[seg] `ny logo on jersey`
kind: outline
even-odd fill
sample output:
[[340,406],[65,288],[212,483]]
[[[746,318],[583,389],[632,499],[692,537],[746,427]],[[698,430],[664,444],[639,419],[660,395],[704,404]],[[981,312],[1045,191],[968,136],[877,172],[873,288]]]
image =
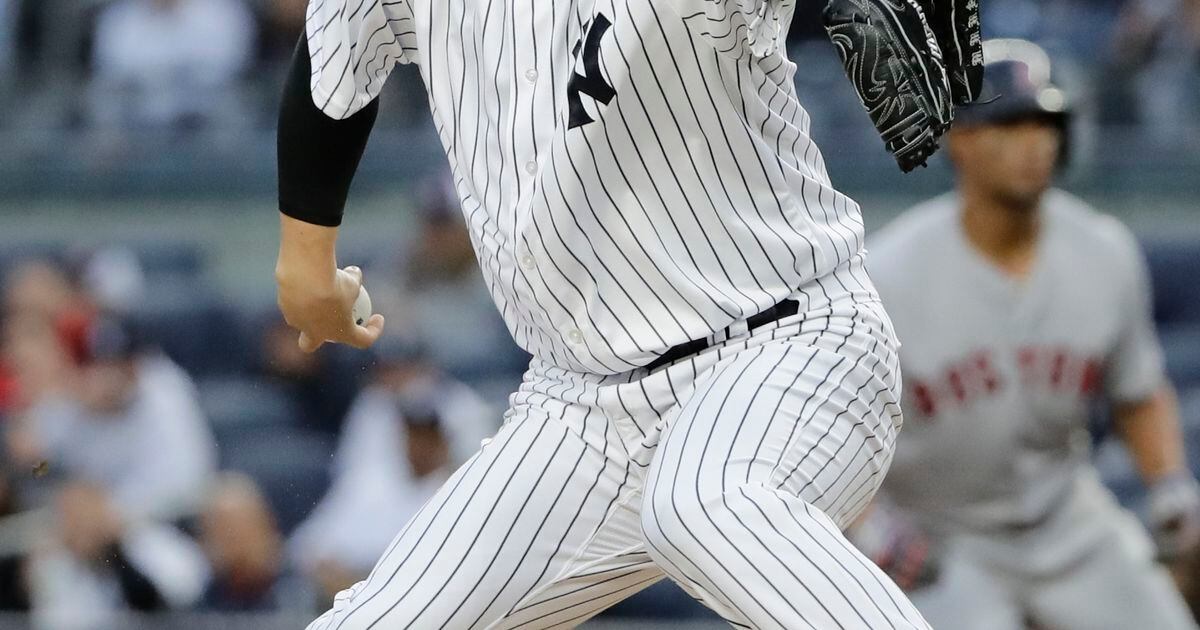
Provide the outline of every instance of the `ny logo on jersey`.
[[612,25],[608,18],[602,14],[597,14],[593,21],[585,28],[586,36],[574,45],[572,53],[577,63],[582,49],[583,66],[585,74],[574,73],[568,84],[567,93],[569,108],[569,130],[595,121],[585,110],[580,94],[587,95],[599,104],[607,105],[615,95],[615,91],[603,76],[600,68],[599,55],[601,40]]

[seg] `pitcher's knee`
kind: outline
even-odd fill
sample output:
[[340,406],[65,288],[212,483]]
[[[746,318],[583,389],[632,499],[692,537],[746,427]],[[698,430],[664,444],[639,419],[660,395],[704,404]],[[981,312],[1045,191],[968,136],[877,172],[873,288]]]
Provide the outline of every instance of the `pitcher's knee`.
[[689,556],[689,551],[702,546],[701,540],[708,538],[714,527],[727,527],[732,514],[726,493],[722,493],[720,488],[710,489],[695,486],[694,482],[685,484],[661,483],[648,488],[642,504],[641,519],[641,529],[653,556],[675,551]]

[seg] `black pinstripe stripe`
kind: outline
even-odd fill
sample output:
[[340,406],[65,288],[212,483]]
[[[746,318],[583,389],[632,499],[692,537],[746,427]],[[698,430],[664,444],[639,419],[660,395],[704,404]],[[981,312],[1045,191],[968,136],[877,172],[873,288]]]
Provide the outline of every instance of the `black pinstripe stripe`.
[[[839,425],[838,421],[849,412],[849,403],[846,408],[834,415],[822,435],[816,440],[776,486],[776,488],[781,488],[797,472],[800,467],[831,433],[835,427]],[[854,362],[835,387],[821,402],[813,412],[814,417],[818,415],[823,407],[832,401],[833,394],[841,389],[849,377],[861,363],[862,360],[872,355],[878,344],[877,339],[870,349],[858,356]],[[816,475],[813,475],[797,493],[801,493],[814,483],[820,474],[820,470]],[[827,461],[834,461],[847,442],[842,441]],[[864,383],[850,399],[851,403],[856,400],[857,395],[864,389],[867,383]],[[850,426],[854,428],[858,424]]]
[[[762,259],[767,261],[780,282],[787,283],[785,276],[774,266],[774,262],[754,230],[749,230],[760,251],[763,255]],[[734,202],[724,179],[719,179],[718,183],[728,206],[735,209],[734,213],[740,220],[742,224],[749,228],[748,224],[743,217],[738,204]],[[701,127],[701,121],[690,93],[684,90],[683,95],[690,109],[696,127]],[[714,171],[719,170],[715,156],[715,149],[709,139],[707,134],[700,134],[708,149],[708,156],[711,160]],[[674,50],[668,48],[668,53],[671,60],[671,67],[664,71],[664,75],[669,74],[669,70],[673,69],[675,75],[682,77],[683,73],[676,58]],[[656,71],[654,61],[647,56],[648,65],[663,95],[663,100],[669,100]],[[658,27],[659,32],[663,38],[668,37],[653,3],[648,8],[655,19],[655,23]],[[749,203],[761,217],[761,212],[757,206],[743,177],[742,182],[746,186],[747,196]],[[699,174],[699,170],[693,161],[693,169],[701,181],[701,185],[707,189],[707,184]],[[700,69],[707,92],[708,88],[708,77],[703,75],[704,70]],[[750,263],[738,247],[739,252],[748,268],[750,268]],[[732,160],[733,164],[741,174],[741,167],[737,160]],[[677,118],[671,116],[676,122],[676,127],[681,129],[679,134],[683,133]],[[625,8],[633,22],[633,17],[628,4]],[[724,127],[724,122],[720,118],[719,112],[713,112]],[[635,31],[637,31],[636,22],[635,23]],[[755,270],[751,269],[752,275]],[[693,157],[689,153],[689,158]]]
[[[727,475],[721,473],[721,500],[728,513],[732,515],[745,530],[771,555],[818,604],[836,623],[836,616],[824,606],[820,599],[812,592],[801,578],[794,573],[787,563],[780,559],[770,546],[765,544],[752,527],[748,526],[741,518],[739,514],[727,503],[727,492],[726,479]],[[750,411],[762,390],[763,385],[771,380],[771,377],[792,351],[793,346],[788,346],[775,363],[770,368],[765,376],[760,380],[753,393],[746,402],[745,410],[742,414],[742,418],[729,441],[729,447],[722,461],[728,462],[732,460],[732,453],[740,435]],[[740,376],[726,388],[726,396],[714,416],[718,418],[722,417],[725,407],[738,383]],[[704,447],[699,456],[699,461],[705,461],[712,439],[714,432],[710,432],[705,440]],[[772,583],[773,581],[767,578],[750,559],[743,555],[744,559],[763,577],[765,582]],[[775,416],[771,416],[767,421],[763,431],[763,436],[760,440],[760,444],[770,430],[770,426]],[[697,496],[699,497],[700,474],[697,470],[696,488]],[[713,518],[709,516],[709,520],[715,529],[720,530]],[[777,593],[786,600],[785,596],[776,589]],[[821,571],[820,567],[814,564],[814,568]],[[749,466],[747,466],[747,478],[749,478]],[[747,495],[747,500],[754,503]],[[804,617],[797,610],[798,616]],[[836,590],[838,587],[831,582]],[[807,556],[801,553],[807,561]],[[705,509],[706,517],[708,514]]]
[[[797,493],[800,494],[816,483],[824,469],[807,480]],[[843,468],[834,479],[826,488],[826,492],[834,489],[845,474],[848,469]],[[864,440],[851,460],[857,459],[857,455],[866,445],[870,436],[875,435],[876,426],[864,436]],[[849,438],[841,441],[834,453],[830,457],[831,461],[836,459],[849,442]],[[853,436],[854,430],[860,427],[866,426],[866,422],[861,418],[845,429]],[[782,488],[787,483],[799,468],[799,464],[797,464],[785,479],[775,487]],[[849,407],[855,402],[863,402],[856,397],[851,399],[851,404],[841,412],[839,412],[839,417],[849,411]],[[829,504],[837,505],[842,495],[840,494]],[[868,408],[867,410],[870,415],[876,415],[873,410]],[[883,423],[883,418],[879,416],[879,423]],[[864,383],[864,387],[859,388],[859,392],[866,387]],[[812,502],[819,502],[819,497]],[[821,496],[824,497],[824,491]]]
[[[561,549],[564,542],[595,491],[601,478],[608,467],[609,462],[606,458],[591,485],[583,497],[563,532],[555,551],[547,557],[547,561],[541,573],[534,579],[525,595],[537,584],[541,583],[547,569],[552,561]],[[562,516],[555,514],[555,510],[568,485],[562,484],[551,505],[543,517],[534,535],[529,537],[529,541],[517,565],[525,566],[530,553],[550,519],[551,515],[555,515],[557,520]],[[507,588],[517,574],[514,570],[496,591],[491,600],[481,610],[478,616],[468,626],[473,628],[483,617]],[[585,440],[579,457],[573,469],[579,470],[584,456],[588,450],[588,446]],[[591,408],[583,420],[584,426],[582,432],[586,433],[587,421],[591,414]],[[484,579],[482,574],[472,591],[478,588],[479,584]],[[499,554],[499,549],[491,562],[494,563]],[[605,431],[605,443],[607,447],[607,431]],[[564,418],[566,414],[566,406],[564,405]],[[460,607],[467,601],[466,597]]]
[[[781,592],[772,579],[767,576],[742,550],[718,523],[705,505],[700,488],[701,469],[688,469],[689,476],[694,475],[693,489],[697,504],[711,527],[740,558],[761,578],[761,582],[768,585],[780,598],[784,600],[800,620],[811,627],[817,627],[797,608],[792,603],[791,598]],[[748,360],[743,371],[734,377],[733,382],[723,386],[725,395],[717,409],[712,415],[714,426],[717,420],[724,418],[725,408],[731,396],[753,363],[752,359]],[[761,540],[729,506],[725,498],[724,475],[722,475],[722,504],[726,509],[726,513],[732,516],[742,526],[739,533],[748,534],[758,542],[760,547],[774,557],[774,551],[761,544]],[[685,531],[689,533],[702,549],[707,552],[728,575],[731,581],[737,581],[736,577],[692,530],[683,522]],[[697,423],[695,418],[703,408],[710,388],[699,404],[696,412],[689,423],[684,438],[684,444],[678,449],[682,451],[690,450],[691,442],[692,431]],[[836,621],[836,617],[824,605],[809,588],[807,584],[798,581],[798,585],[806,592],[830,618]],[[709,431],[704,434],[704,446],[699,452],[698,461],[704,462],[712,441],[713,431]],[[682,471],[682,462],[676,465],[676,478],[672,486],[671,502],[675,504],[676,492],[681,486],[678,477]],[[735,435],[739,433],[746,420],[745,412],[736,424]],[[771,618],[782,627],[788,626],[778,620],[771,610],[764,607],[764,609]],[[763,378],[768,381],[780,363],[776,363]],[[758,604],[758,599],[748,592],[753,600]],[[762,355],[762,347],[759,347],[758,357]],[[749,406],[745,409],[748,413]]]
[[[873,597],[862,585],[861,581],[847,571],[839,558],[820,545],[816,547],[825,553],[833,564],[837,565],[851,577],[861,590],[861,595],[852,598],[846,595],[836,581],[822,568],[822,564],[811,557],[806,550],[798,545],[792,538],[781,531],[759,504],[748,496],[743,488],[739,488],[739,492],[746,498],[747,502],[754,506],[769,529],[774,532],[801,557],[802,557],[834,588],[862,622],[864,627],[874,627],[854,605],[854,601],[870,603],[881,616],[887,617]],[[802,525],[798,524],[801,529],[812,539],[811,533]],[[788,569],[796,580],[802,579],[793,573]],[[787,564],[781,563],[786,569]],[[783,497],[778,497],[781,502]]]
[[[712,593],[721,593],[720,585],[715,582],[673,541],[665,540],[675,551],[674,555],[689,562],[697,572],[690,575],[681,571],[691,581],[697,584],[707,584]],[[674,512],[675,519],[704,552],[717,563],[728,576],[734,576],[707,547],[701,539],[691,530],[686,521],[681,515],[673,491],[669,499],[670,506]],[[661,477],[666,466],[659,465],[657,470],[652,492],[656,496],[647,498],[647,504],[642,508],[649,512],[656,522],[661,523],[661,519],[657,514],[657,489],[662,482]],[[785,627],[747,588],[747,587],[735,578],[729,580],[731,586],[740,587],[752,601],[779,625]],[[713,381],[718,381],[733,364],[729,363],[720,368],[712,377]],[[703,407],[708,395],[712,393],[712,388],[708,388],[703,393],[697,407]],[[737,609],[737,605],[732,602],[727,602],[745,618],[752,618],[744,612]],[[697,574],[704,576],[703,583],[695,578]],[[673,489],[678,486],[673,482],[670,487]],[[661,525],[658,532],[665,534]],[[687,435],[682,439],[687,442]],[[692,426],[688,424],[689,432]]]
[[[622,497],[630,482],[629,478],[630,468],[626,462],[624,477],[604,510],[605,517],[594,529],[588,540],[594,539],[609,518],[618,498]],[[573,527],[575,521],[582,510],[582,506],[570,524],[559,541],[553,554],[549,557],[533,584],[540,584],[545,576],[553,559],[561,550],[567,535]],[[531,586],[521,597],[517,598],[516,602],[506,615],[506,617],[525,609],[517,607],[530,596],[535,586]],[[598,476],[593,485],[589,490],[589,494],[593,491],[600,477]],[[605,444],[606,450],[608,446],[607,430],[606,433]],[[601,469],[601,474],[605,471]]]
[[[679,174],[671,163],[671,156],[656,126],[651,123],[646,126],[653,136],[658,155],[662,156],[663,162],[675,185],[675,189],[679,191],[690,213],[693,223],[700,228],[709,252],[717,262],[721,273],[730,289],[749,302],[755,303],[732,280],[728,270],[710,236],[703,229],[703,223],[699,217],[695,203],[691,201],[687,193],[687,187],[681,182]],[[653,117],[635,78],[631,76],[629,86],[639,106],[644,121],[652,121]],[[618,51],[627,69],[632,73],[632,66],[628,55],[619,37],[614,37],[614,45]],[[630,133],[630,139],[635,146],[640,146],[636,135]],[[638,36],[637,51],[643,48],[644,41]],[[744,309],[739,313],[743,316],[748,314]],[[655,175],[648,171],[649,176]],[[675,215],[668,212],[671,217]]]
[[[389,546],[371,572],[366,581],[368,583],[373,582],[379,569],[387,564],[388,560],[403,540],[403,536],[415,523],[419,522],[421,514],[419,512],[405,527]],[[398,564],[398,567],[403,565],[411,556],[418,545],[422,543],[425,537],[445,506],[444,501],[435,511],[408,553]],[[451,489],[445,495],[448,499],[469,475],[479,460],[475,457],[467,466],[452,486],[446,485]],[[394,572],[391,577],[363,602],[358,604],[358,608],[368,603],[377,595],[385,590],[390,582],[394,577]],[[502,453],[510,443],[510,439],[506,439],[501,442],[492,444]],[[429,508],[428,503],[422,509],[422,513]],[[336,628],[342,627],[340,622]]]
[[[542,425],[527,446],[507,439],[488,448],[496,459],[457,478],[484,479],[488,494],[509,486],[523,461],[557,461],[556,467],[589,467],[574,491],[542,470],[530,475],[545,502],[525,498],[511,523],[494,524],[499,540],[492,554],[447,554],[452,539],[465,542],[493,517],[479,487],[451,489],[465,513],[447,514],[444,501],[430,503],[389,548],[365,585],[343,604],[356,620],[377,604],[405,605],[403,617],[414,623],[483,623],[494,612],[544,606],[536,593],[564,606],[541,620],[566,624],[586,618],[624,592],[597,586],[566,596],[544,584],[563,548],[590,529],[595,537],[617,506],[619,496],[636,488],[672,419],[671,404],[726,416],[719,425],[737,444],[764,449],[766,431],[796,431],[768,419],[760,437],[742,431],[731,409],[774,405],[778,417],[787,392],[768,402],[762,384],[745,400],[747,375],[779,376],[744,352],[763,353],[746,335],[720,341],[707,353],[650,375],[636,368],[683,341],[705,338],[803,288],[805,321],[754,338],[812,335],[839,354],[824,379],[842,382],[830,393],[823,382],[801,406],[801,417],[824,420],[839,411],[817,443],[832,456],[813,474],[839,506],[850,507],[870,494],[891,450],[887,402],[877,410],[883,391],[868,403],[860,369],[898,385],[887,343],[868,367],[853,352],[868,351],[862,324],[843,325],[838,307],[849,293],[870,300],[872,291],[861,270],[844,266],[862,250],[862,219],[856,204],[833,190],[790,79],[795,67],[781,53],[753,59],[746,37],[760,38],[755,48],[769,48],[792,4],[787,0],[670,0],[688,9],[691,26],[653,1],[567,0],[541,4],[508,0],[315,0],[306,17],[317,87],[342,117],[373,98],[397,61],[419,63],[430,92],[435,127],[446,148],[488,289],[517,341],[547,365],[511,400],[562,415],[552,424],[583,439],[584,449],[565,448],[566,432],[552,445]],[[695,561],[737,562],[736,540],[784,564],[785,582],[800,581],[800,569],[781,548],[760,550],[770,530],[744,533],[757,520],[753,511],[725,521],[712,515],[691,560],[669,539],[652,553],[671,562],[671,573],[723,606],[723,587],[751,611],[724,610],[734,624],[772,614],[791,620],[801,612],[821,617],[819,601],[779,608],[775,599],[760,612],[724,574],[703,575]],[[586,66],[569,53],[599,12],[613,23],[592,63],[618,94],[609,104],[582,99],[594,123],[567,129],[567,83]],[[630,449],[636,457],[609,464],[610,433],[598,414],[625,415],[636,429],[612,453]],[[730,389],[683,394],[697,378],[719,380]],[[417,553],[448,557],[437,568],[407,566]],[[735,355],[746,372],[706,371]],[[676,439],[701,445],[693,421]],[[826,411],[829,396],[853,397],[841,410]],[[558,540],[553,556],[545,558],[533,542]],[[407,602],[418,581],[435,596]],[[453,588],[469,569],[476,578],[471,588]],[[588,451],[601,448],[606,461],[592,464]],[[853,418],[860,403],[878,418]],[[647,504],[643,527],[660,516]],[[791,345],[778,362],[798,360]],[[519,408],[506,415],[508,421],[524,422]],[[704,449],[726,438],[709,433]],[[520,517],[539,525],[515,530]],[[660,465],[654,483],[668,482]]]
[[[603,588],[608,584],[643,572],[647,566],[654,566],[647,561],[639,569],[639,565],[606,570],[597,574],[592,574],[587,577],[597,577],[611,573],[616,574],[557,594],[553,596],[537,602],[533,605],[519,609],[515,612],[524,612],[548,605],[555,601],[571,597],[595,588]],[[522,622],[514,627],[529,625],[546,618],[586,603],[592,600],[586,600],[582,602],[574,602],[551,610],[538,616]],[[585,576],[572,576],[568,579],[573,579]],[[661,574],[652,579],[661,579]]]
[[[871,577],[880,591],[887,597],[896,613],[910,621],[914,621],[906,615],[906,609],[899,605],[891,593],[876,575],[874,567],[869,566],[862,556],[850,547],[848,543],[839,540],[833,536],[829,536],[830,540],[827,544],[819,545],[819,548],[826,552],[834,562],[840,566],[864,591],[868,591],[861,579],[842,562],[842,558],[846,557],[853,558],[863,571]],[[814,540],[818,539],[795,514],[791,504],[779,497],[780,502],[787,513],[796,525]],[[876,592],[866,599],[882,613],[881,601]],[[831,547],[836,548],[840,547],[846,553],[838,554],[829,551]],[[804,505],[806,510],[813,509],[809,506]]]
[[[575,607],[591,605],[585,612],[547,627],[552,628],[564,627],[571,628],[600,612],[605,608],[654,583],[661,580],[663,576],[655,576],[630,585],[606,592],[574,605],[549,614],[542,617],[551,616],[558,614]],[[601,606],[596,604],[599,600],[608,598],[612,600]],[[513,627],[518,628],[528,625],[530,622]]]
[[[715,200],[707,182],[697,164],[695,155],[690,151],[684,153],[690,166],[696,182],[703,192],[707,207],[712,209],[716,222],[721,228],[728,240],[724,241],[734,250],[749,274],[758,290],[766,295],[763,299],[754,301],[756,311],[766,308],[778,301],[765,289],[761,279],[756,275],[755,270],[742,246],[733,236],[723,216],[718,212],[717,208],[722,206],[719,201]],[[642,58],[652,80],[645,83],[652,83],[657,89],[663,103],[668,103],[670,100],[654,58],[648,54],[645,37],[637,26],[637,22],[633,17],[629,3],[624,5],[639,44],[636,50],[642,51]],[[675,107],[667,107],[666,111],[681,144],[686,142],[686,135],[680,120],[680,112]],[[741,216],[732,200],[726,191],[727,206],[733,209],[732,215],[740,220]],[[691,97],[686,90],[682,90],[682,96],[690,103]],[[665,69],[661,74],[668,77],[673,76],[669,69]],[[662,152],[666,154],[666,146],[661,146],[663,141],[658,139]],[[750,297],[744,293],[735,284],[735,290],[748,298]],[[648,119],[651,115],[643,103],[644,112]],[[720,260],[720,253],[714,247],[713,254]],[[700,123],[698,118],[692,120],[699,129]],[[724,179],[719,179],[718,183],[724,188]],[[675,66],[675,75],[677,76],[679,66]],[[763,250],[764,257],[768,259],[765,250]],[[697,217],[696,221],[699,225],[701,220]],[[780,281],[786,282],[781,276]],[[692,114],[696,115],[693,107]],[[676,173],[672,167],[672,174]],[[726,265],[722,264],[723,270]],[[656,140],[658,135],[656,131]]]
[[[446,627],[476,591],[493,568],[529,505],[531,499],[536,494],[552,464],[561,450],[569,432],[564,430],[547,463],[542,469],[532,487],[532,491],[523,498],[520,508],[494,550],[491,558],[483,569],[475,583],[462,598],[447,620],[437,627]],[[462,569],[471,553],[475,548],[495,509],[503,500],[509,486],[507,482],[501,489],[496,501],[476,536],[466,550],[455,567],[444,580],[441,586],[427,604],[417,612],[410,623],[409,627],[417,623],[420,618],[447,588]],[[566,486],[562,484],[547,514],[551,513]],[[587,450],[586,446],[581,449],[573,467],[577,469]],[[530,538],[530,544],[535,541],[541,530],[540,526]],[[509,483],[517,475],[515,469],[509,478]],[[546,519],[540,524],[544,526]]]
[[[368,604],[376,597],[385,592],[418,547],[424,544],[425,535],[429,533],[429,528],[437,519],[440,508],[421,535],[412,545],[408,553],[397,563],[395,568],[383,584],[379,585],[374,592],[363,601],[357,602],[355,607],[343,618],[343,623]],[[507,439],[499,445],[500,452],[496,453],[482,475],[486,478],[497,462],[501,460],[511,441]],[[465,510],[456,515],[449,529],[445,532],[445,536],[437,546],[438,550],[444,548],[456,526],[466,512]],[[471,492],[467,500],[468,506],[472,503],[477,495],[481,486],[476,486]],[[526,455],[540,436],[543,425],[525,450]],[[387,566],[390,553],[384,555],[378,563],[377,567]],[[412,589],[411,585],[407,591],[394,599],[398,603]],[[430,567],[426,566],[422,571],[422,575],[428,571]],[[341,623],[336,627],[341,629]],[[416,585],[416,579],[412,584]],[[394,608],[395,604],[389,609]],[[522,460],[526,457],[522,456]]]
[[[486,497],[489,501],[490,506],[486,513],[482,524],[475,530],[474,535],[470,544],[460,557],[454,569],[446,579],[438,590],[439,594],[443,591],[453,577],[462,567],[470,553],[478,543],[483,531],[494,514],[498,503],[491,497]],[[427,565],[422,570],[420,574],[413,580],[411,585],[381,614],[373,621],[366,626],[367,630],[373,628],[378,624],[399,605],[423,578],[434,565]],[[548,425],[542,424],[521,458],[521,462],[524,463],[529,460],[529,452],[530,454],[539,441],[544,431]],[[507,475],[504,479],[504,482],[497,496],[502,497],[517,474],[519,466],[509,471],[503,471]],[[436,555],[440,555],[449,541],[452,534],[459,529],[457,527],[458,518],[447,532],[440,545],[438,546]],[[414,616],[408,627],[415,623],[417,618],[431,605],[436,598],[436,596],[428,601]],[[555,446],[554,454],[549,458],[549,462],[553,460],[562,444],[565,437],[565,430],[563,436]],[[465,509],[459,514],[459,518],[469,511]],[[475,496],[474,491],[469,499],[473,500]],[[515,526],[516,518],[511,525]],[[438,570],[445,568],[439,565]],[[396,572],[401,568],[398,566]],[[545,467],[542,472],[544,475]],[[476,487],[476,491],[480,488]]]

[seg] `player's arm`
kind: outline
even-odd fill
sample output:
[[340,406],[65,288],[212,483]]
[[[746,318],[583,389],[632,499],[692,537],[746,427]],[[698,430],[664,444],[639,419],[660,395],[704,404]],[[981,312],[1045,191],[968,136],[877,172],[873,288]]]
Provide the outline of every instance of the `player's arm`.
[[352,115],[336,121],[314,105],[310,84],[311,64],[307,40],[301,37],[282,96],[278,127],[278,161],[280,228],[280,246],[275,270],[279,306],[288,324],[300,330],[300,348],[311,352],[328,340],[362,348],[371,345],[382,331],[383,317],[375,315],[363,326],[355,326],[350,313],[363,278],[357,268],[337,269],[335,245],[349,188],[379,110],[377,99]]
[[1148,490],[1147,513],[1150,527],[1163,558],[1176,558],[1200,544],[1200,487],[1187,465],[1175,391],[1169,384],[1164,384],[1151,395],[1141,400],[1116,403],[1114,410],[1116,430],[1126,446]]
[[1125,262],[1113,278],[1123,279],[1122,324],[1115,347],[1111,351],[1106,371],[1106,390],[1114,403],[1115,429],[1127,448],[1147,488],[1148,524],[1163,557],[1175,557],[1195,547],[1200,541],[1200,487],[1187,465],[1175,392],[1166,377],[1162,353],[1153,322],[1149,271],[1132,235],[1123,230],[1113,254]]
[[1148,397],[1134,401],[1118,402],[1114,405],[1115,429],[1129,451],[1141,478],[1149,486],[1175,475],[1190,475],[1186,463],[1176,395],[1173,386],[1164,384]]

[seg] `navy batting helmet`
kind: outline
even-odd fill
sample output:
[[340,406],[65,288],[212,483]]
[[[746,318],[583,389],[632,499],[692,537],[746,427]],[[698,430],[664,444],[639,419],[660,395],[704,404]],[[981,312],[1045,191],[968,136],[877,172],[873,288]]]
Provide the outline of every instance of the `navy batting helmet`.
[[1070,104],[1064,92],[1051,82],[1051,63],[1048,55],[1041,47],[1029,41],[1017,39],[991,39],[983,44],[985,64],[984,81],[980,97],[976,102],[957,111],[955,122],[964,125],[1002,123],[1031,118],[1047,119],[1065,128],[1070,114]]
[[975,102],[956,111],[955,124],[963,126],[1012,123],[1027,120],[1044,120],[1059,128],[1062,139],[1059,166],[1065,166],[1069,155],[1069,128],[1071,104],[1065,92],[1051,81],[1051,63],[1048,54],[1038,45],[1026,40],[1016,39],[994,39],[985,41],[983,47],[985,63],[984,80],[980,98]]

